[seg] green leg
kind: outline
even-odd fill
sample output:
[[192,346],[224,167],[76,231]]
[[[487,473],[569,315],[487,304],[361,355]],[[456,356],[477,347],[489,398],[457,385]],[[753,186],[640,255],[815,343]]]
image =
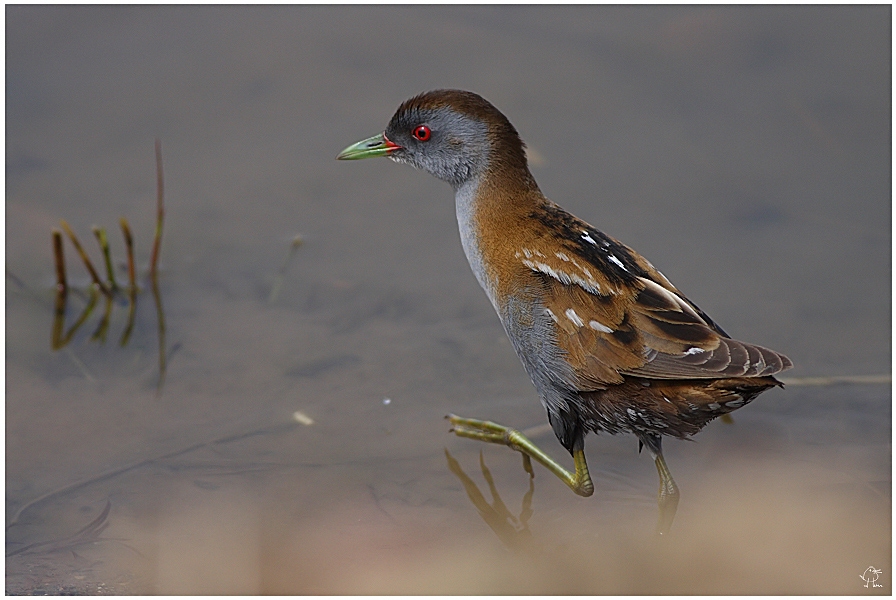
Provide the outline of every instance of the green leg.
[[676,514],[680,496],[678,488],[666,464],[661,452],[656,454],[655,461],[660,480],[658,497],[659,513],[659,520],[657,526],[657,534],[664,535],[668,533]]
[[[576,494],[587,497],[593,494],[594,488],[593,483],[589,474],[583,449],[573,452],[575,472],[571,473],[552,459],[521,433],[517,430],[500,425],[493,422],[462,418],[455,415],[448,415],[454,433],[459,436],[492,443],[504,445],[522,453],[526,465],[528,456],[537,461],[553,473],[571,488]],[[531,474],[531,466],[527,469]]]

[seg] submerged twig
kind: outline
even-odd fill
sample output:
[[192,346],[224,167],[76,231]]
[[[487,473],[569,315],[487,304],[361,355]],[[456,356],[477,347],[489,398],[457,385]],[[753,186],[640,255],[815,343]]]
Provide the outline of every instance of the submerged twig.
[[23,290],[28,290],[28,288],[24,281],[12,272],[11,272],[7,265],[6,270],[6,275],[7,279],[11,280],[16,286]]
[[158,283],[156,279],[152,277],[151,284],[151,288],[157,311],[159,350],[159,377],[157,385],[157,395],[161,394],[162,389],[164,382],[167,368],[166,349],[166,334],[165,321],[161,295],[158,287]]
[[6,557],[27,553],[50,552],[68,549],[75,546],[98,542],[99,536],[109,525],[107,520],[111,509],[111,501],[107,500],[106,505],[98,517],[73,535],[63,539],[29,544],[18,549],[7,552]]
[[71,349],[70,347],[65,347],[63,351],[64,353],[80,371],[86,380],[92,383],[96,382],[96,378],[82,361],[77,356]]
[[292,240],[286,256],[283,261],[275,277],[270,294],[268,299],[269,303],[274,303],[278,296],[284,280],[286,272],[293,259],[298,248],[303,245],[304,241],[303,237],[298,233]]
[[259,435],[271,434],[298,428],[298,424],[294,422],[285,422],[225,435],[209,440],[196,443],[180,449],[137,461],[121,467],[114,468],[99,474],[60,487],[45,493],[27,502],[17,509],[12,518],[7,521],[6,526],[7,531],[17,523],[23,513],[29,509],[49,499],[122,474],[161,461],[178,457],[204,447],[235,442],[252,436]]

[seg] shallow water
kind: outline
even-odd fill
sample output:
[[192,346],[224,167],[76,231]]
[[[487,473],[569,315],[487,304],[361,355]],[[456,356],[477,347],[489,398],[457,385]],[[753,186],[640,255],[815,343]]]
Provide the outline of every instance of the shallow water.
[[[890,369],[890,7],[524,7],[15,7],[7,7],[6,328],[6,593],[567,593],[891,593],[891,395],[889,384],[793,385],[766,393],[727,424],[713,423],[692,442],[667,441],[666,457],[683,495],[671,539],[654,540],[656,472],[633,437],[589,437],[588,453],[597,493],[582,500],[537,466],[531,518],[503,532],[521,549],[511,553],[480,517],[446,460],[446,450],[491,500],[479,463],[480,450],[509,511],[518,516],[530,483],[515,452],[452,437],[442,416],[451,411],[524,428],[545,423],[541,407],[459,247],[450,188],[426,175],[382,160],[338,164],[332,157],[348,144],[381,131],[400,101],[423,90],[451,86],[480,92],[506,113],[529,145],[534,174],[549,198],[640,251],[733,336],[783,351],[797,364],[788,377],[887,374]],[[154,220],[156,136],[163,142],[167,207],[160,277],[170,363],[159,394],[155,309],[148,291],[140,295],[135,331],[127,347],[118,347],[127,309],[116,306],[105,345],[89,339],[99,320],[95,315],[63,351],[49,349],[53,310],[50,230],[65,218],[98,261],[89,226],[108,226],[116,261],[124,257],[116,220],[130,219],[142,267],[148,262]],[[296,233],[304,237],[274,302],[270,292]],[[82,285],[88,278],[67,244],[68,274]],[[72,537],[99,516],[110,501],[105,530]],[[570,462],[549,432],[535,440],[560,460]],[[861,576],[870,565],[882,570],[878,588],[865,589]],[[72,297],[67,323],[75,320],[84,300]]]

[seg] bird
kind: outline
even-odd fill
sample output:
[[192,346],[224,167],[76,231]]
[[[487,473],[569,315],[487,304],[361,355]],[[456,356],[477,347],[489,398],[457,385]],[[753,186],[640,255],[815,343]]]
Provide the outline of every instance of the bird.
[[634,434],[653,457],[659,478],[657,534],[669,534],[681,495],[663,457],[662,440],[666,436],[687,440],[709,422],[742,407],[770,388],[784,385],[773,376],[793,366],[789,358],[773,350],[733,339],[639,253],[561,208],[542,193],[529,168],[525,144],[506,116],[480,95],[469,91],[444,89],[422,93],[401,103],[382,133],[352,144],[336,156],[339,161],[383,157],[421,169],[453,186],[461,242],[472,271],[491,302],[512,345],[538,393],[553,432],[573,458],[574,471],[565,468],[516,429],[484,420],[447,415],[457,436],[504,445],[521,452],[531,475],[531,459],[536,460],[582,497],[593,495],[594,488],[583,446],[587,433]]

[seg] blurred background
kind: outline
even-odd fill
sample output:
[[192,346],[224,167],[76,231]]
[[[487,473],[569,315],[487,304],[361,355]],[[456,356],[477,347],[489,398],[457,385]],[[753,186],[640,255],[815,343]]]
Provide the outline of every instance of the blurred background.
[[[6,6],[6,593],[891,593],[891,84],[891,7],[726,7]],[[587,450],[597,492],[583,500],[538,465],[533,490],[516,452],[453,437],[443,417],[450,412],[525,428],[546,423],[538,399],[462,254],[450,187],[420,172],[385,161],[335,162],[341,148],[382,131],[400,101],[425,90],[448,87],[475,90],[505,112],[529,146],[533,172],[546,196],[643,254],[734,337],[783,351],[794,361],[793,385],[766,393],[727,423],[713,422],[692,442],[667,440],[666,457],[683,495],[671,537],[655,539],[657,471],[632,436],[589,436]],[[116,269],[126,256],[117,223],[124,216],[132,223],[141,284],[133,334],[122,347],[128,304],[114,304],[105,343],[92,337],[103,312],[97,308],[63,350],[52,350],[54,269],[50,231],[65,218],[98,265],[102,260],[89,228],[107,226]],[[164,309],[167,371],[160,386],[158,317],[145,275],[155,226],[155,138],[163,148],[166,210],[158,285]],[[68,280],[86,291],[88,274],[66,239]],[[86,305],[86,294],[70,293],[65,327],[70,329]],[[565,464],[572,462],[549,431],[535,441]],[[502,500],[494,503],[480,463],[481,452]],[[870,377],[804,386],[804,378]],[[474,504],[477,486],[491,505]],[[867,588],[869,566],[881,572]]]

